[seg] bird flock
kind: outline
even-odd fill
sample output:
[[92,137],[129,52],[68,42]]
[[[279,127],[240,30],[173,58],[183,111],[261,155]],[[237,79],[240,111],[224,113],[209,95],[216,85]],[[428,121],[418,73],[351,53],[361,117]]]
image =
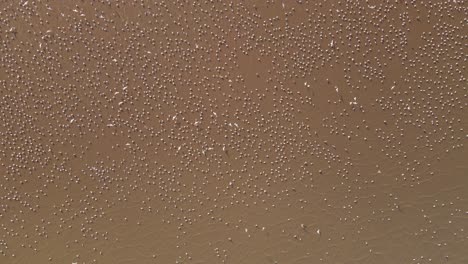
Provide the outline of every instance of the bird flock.
[[466,158],[467,120],[467,2],[462,0],[432,1],[400,0],[395,1],[351,0],[328,1],[296,0],[229,1],[217,0],[103,0],[87,1],[23,0],[0,2],[0,254],[0,263],[403,263],[465,263],[468,259],[468,187]]

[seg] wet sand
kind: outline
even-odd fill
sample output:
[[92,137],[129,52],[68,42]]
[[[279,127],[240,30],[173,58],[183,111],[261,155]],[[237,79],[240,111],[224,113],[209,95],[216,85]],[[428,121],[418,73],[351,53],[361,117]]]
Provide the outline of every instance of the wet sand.
[[0,4],[0,134],[0,263],[233,263],[238,264],[303,263],[468,263],[468,189],[467,140],[466,17],[467,6],[465,1],[296,1],[5,1]]

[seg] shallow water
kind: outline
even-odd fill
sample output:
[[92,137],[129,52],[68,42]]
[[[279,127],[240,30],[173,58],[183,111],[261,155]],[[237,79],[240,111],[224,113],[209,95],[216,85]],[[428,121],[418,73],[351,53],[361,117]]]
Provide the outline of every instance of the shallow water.
[[0,4],[0,121],[0,263],[297,263],[467,263],[468,187],[466,158],[467,114],[465,24],[467,8],[465,1],[392,1],[295,1],[232,1],[5,1]]

